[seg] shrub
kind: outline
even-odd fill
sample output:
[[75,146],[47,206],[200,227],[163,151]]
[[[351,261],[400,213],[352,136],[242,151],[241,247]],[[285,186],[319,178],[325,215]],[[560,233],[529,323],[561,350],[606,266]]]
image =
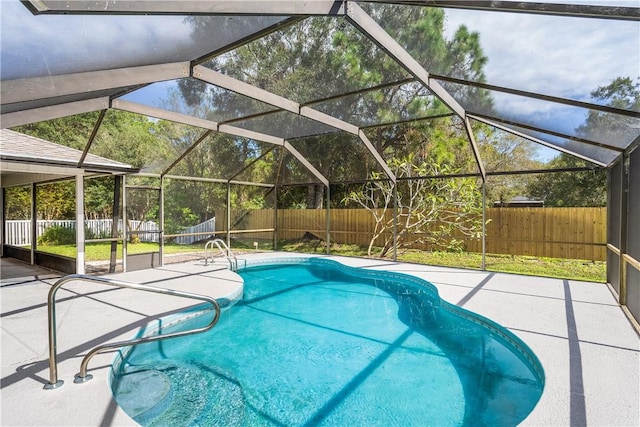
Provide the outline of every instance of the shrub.
[[[54,225],[47,228],[43,234],[39,237],[37,241],[39,245],[72,245],[76,243],[76,232],[74,228],[72,228],[56,225]],[[85,239],[91,239],[95,238],[94,233],[89,229],[85,227]]]

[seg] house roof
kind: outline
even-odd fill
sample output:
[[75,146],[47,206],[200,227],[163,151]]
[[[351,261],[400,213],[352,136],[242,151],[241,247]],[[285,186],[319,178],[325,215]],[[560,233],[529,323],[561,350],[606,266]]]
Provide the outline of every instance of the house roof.
[[91,173],[129,173],[137,171],[132,166],[109,159],[91,154],[84,156],[82,151],[51,142],[43,139],[27,135],[7,129],[0,129],[0,157],[3,186],[50,180],[59,178],[63,176],[83,175]]

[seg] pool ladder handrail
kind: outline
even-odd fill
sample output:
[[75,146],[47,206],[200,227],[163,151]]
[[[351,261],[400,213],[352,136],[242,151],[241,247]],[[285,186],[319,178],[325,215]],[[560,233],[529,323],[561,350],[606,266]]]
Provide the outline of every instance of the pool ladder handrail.
[[212,320],[204,327],[166,334],[149,336],[135,339],[104,344],[95,347],[86,354],[81,363],[80,372],[75,376],[74,383],[81,383],[89,381],[93,376],[87,373],[87,367],[91,358],[104,350],[163,340],[205,332],[214,327],[220,318],[220,306],[216,300],[207,296],[186,292],[105,278],[78,274],[72,274],[59,279],[52,287],[48,295],[48,322],[49,344],[49,362],[50,380],[43,388],[47,390],[59,388],[64,382],[58,379],[57,372],[57,346],[55,300],[58,289],[67,283],[74,281],[88,281],[116,287],[125,288],[174,296],[184,298],[199,300],[212,305],[215,312]]
[[[224,240],[217,238],[216,239],[210,240],[206,242],[204,251],[205,257],[205,266],[208,265],[209,256],[208,256],[210,248],[213,252],[213,249],[214,244],[228,261],[232,271],[237,271],[238,267],[238,260]],[[211,256],[212,263],[213,261],[213,253]]]

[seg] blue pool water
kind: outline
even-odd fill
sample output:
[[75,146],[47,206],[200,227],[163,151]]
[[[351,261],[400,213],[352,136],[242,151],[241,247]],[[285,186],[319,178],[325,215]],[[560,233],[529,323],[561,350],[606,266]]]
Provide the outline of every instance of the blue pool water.
[[[112,388],[118,404],[142,425],[333,426],[462,426],[512,426],[523,420],[539,400],[545,377],[536,356],[514,335],[491,321],[440,300],[434,286],[422,280],[401,274],[350,268],[329,260],[308,259],[277,264],[249,267],[238,272],[245,280],[244,299],[225,312],[217,326],[205,334],[135,346],[114,371]],[[200,316],[176,325],[179,330],[208,322],[210,316]]]

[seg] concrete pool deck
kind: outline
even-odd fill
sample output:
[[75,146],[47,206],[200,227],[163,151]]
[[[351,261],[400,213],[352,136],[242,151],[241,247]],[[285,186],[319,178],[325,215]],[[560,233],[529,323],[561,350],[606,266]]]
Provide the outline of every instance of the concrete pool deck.
[[[458,269],[358,258],[329,257],[350,266],[402,272],[426,279],[435,285],[443,299],[489,318],[506,327],[530,346],[542,363],[546,377],[545,389],[540,402],[522,425],[602,425],[640,425],[640,339],[605,284]],[[83,384],[74,384],[73,379],[79,368],[82,357],[96,345],[130,338],[144,330],[158,325],[158,318],[191,306],[194,302],[165,296],[89,283],[71,283],[59,290],[57,299],[59,376],[66,384],[55,390],[41,389],[49,379],[46,299],[49,289],[60,276],[3,258],[1,289],[1,388],[0,425],[62,426],[73,425],[137,425],[113,401],[109,387],[109,368],[116,353],[110,352],[94,357],[89,365],[93,380]],[[111,275],[120,280],[198,293],[220,298],[232,297],[243,286],[238,276],[219,264],[191,263],[165,265],[161,268]],[[288,253],[241,255],[245,258],[297,255]]]

